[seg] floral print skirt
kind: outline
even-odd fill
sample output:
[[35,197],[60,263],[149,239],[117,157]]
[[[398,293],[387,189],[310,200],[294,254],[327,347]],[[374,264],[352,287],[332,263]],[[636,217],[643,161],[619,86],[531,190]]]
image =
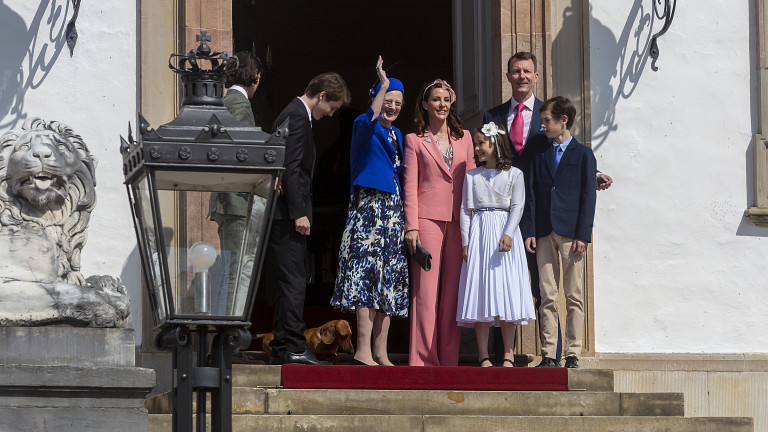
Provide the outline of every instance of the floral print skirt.
[[405,250],[403,204],[399,193],[394,194],[356,185],[351,195],[348,215],[340,249],[338,271],[331,305],[347,312],[352,312],[358,306],[375,309],[391,316],[406,317],[408,312],[408,268]]

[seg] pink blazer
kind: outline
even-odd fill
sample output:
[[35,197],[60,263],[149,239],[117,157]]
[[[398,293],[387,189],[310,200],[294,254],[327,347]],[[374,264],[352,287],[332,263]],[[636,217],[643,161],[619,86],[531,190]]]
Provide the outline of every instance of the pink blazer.
[[458,221],[460,211],[464,180],[466,171],[476,167],[474,159],[471,133],[464,129],[464,136],[460,139],[451,138],[453,149],[453,164],[449,170],[431,132],[428,128],[423,137],[412,133],[405,136],[403,173],[405,231],[419,229],[418,219],[423,218],[444,221]]

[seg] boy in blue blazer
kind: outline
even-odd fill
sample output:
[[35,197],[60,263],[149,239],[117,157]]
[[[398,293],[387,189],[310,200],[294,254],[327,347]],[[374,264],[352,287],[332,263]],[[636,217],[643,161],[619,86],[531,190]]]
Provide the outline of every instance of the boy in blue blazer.
[[526,223],[521,224],[527,251],[536,254],[540,283],[541,303],[539,307],[542,359],[538,367],[560,367],[557,357],[558,319],[557,302],[561,263],[563,273],[563,290],[566,297],[567,314],[565,336],[565,367],[579,368],[578,358],[581,354],[584,324],[584,275],[585,263],[584,254],[591,239],[596,201],[596,160],[591,149],[579,143],[569,132],[577,112],[573,104],[568,98],[556,97],[544,102],[540,110],[543,130],[550,142],[546,150],[537,154],[532,158],[527,182],[528,192],[523,219]]

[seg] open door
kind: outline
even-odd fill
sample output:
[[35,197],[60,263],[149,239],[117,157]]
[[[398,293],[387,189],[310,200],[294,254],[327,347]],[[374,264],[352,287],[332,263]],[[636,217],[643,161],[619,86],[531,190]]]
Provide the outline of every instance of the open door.
[[453,0],[453,39],[454,77],[453,84],[458,98],[457,103],[458,113],[466,128],[470,130],[481,125],[483,113],[492,106],[492,78],[490,69],[492,64],[491,27],[491,0]]

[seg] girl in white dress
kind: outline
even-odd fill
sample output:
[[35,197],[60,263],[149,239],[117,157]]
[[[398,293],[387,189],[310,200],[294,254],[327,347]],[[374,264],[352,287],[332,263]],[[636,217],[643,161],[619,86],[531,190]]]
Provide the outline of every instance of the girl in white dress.
[[502,366],[513,367],[513,348],[515,333],[515,325],[522,325],[535,319],[535,315],[523,242],[519,227],[525,200],[525,188],[522,171],[511,166],[510,150],[504,129],[491,122],[475,130],[473,136],[475,157],[478,168],[467,171],[464,186],[461,217],[461,229],[464,263],[461,273],[457,315],[457,321],[460,326],[475,328],[478,347],[479,365],[483,367],[492,366],[488,353],[488,338],[490,325],[501,327],[505,353]]

